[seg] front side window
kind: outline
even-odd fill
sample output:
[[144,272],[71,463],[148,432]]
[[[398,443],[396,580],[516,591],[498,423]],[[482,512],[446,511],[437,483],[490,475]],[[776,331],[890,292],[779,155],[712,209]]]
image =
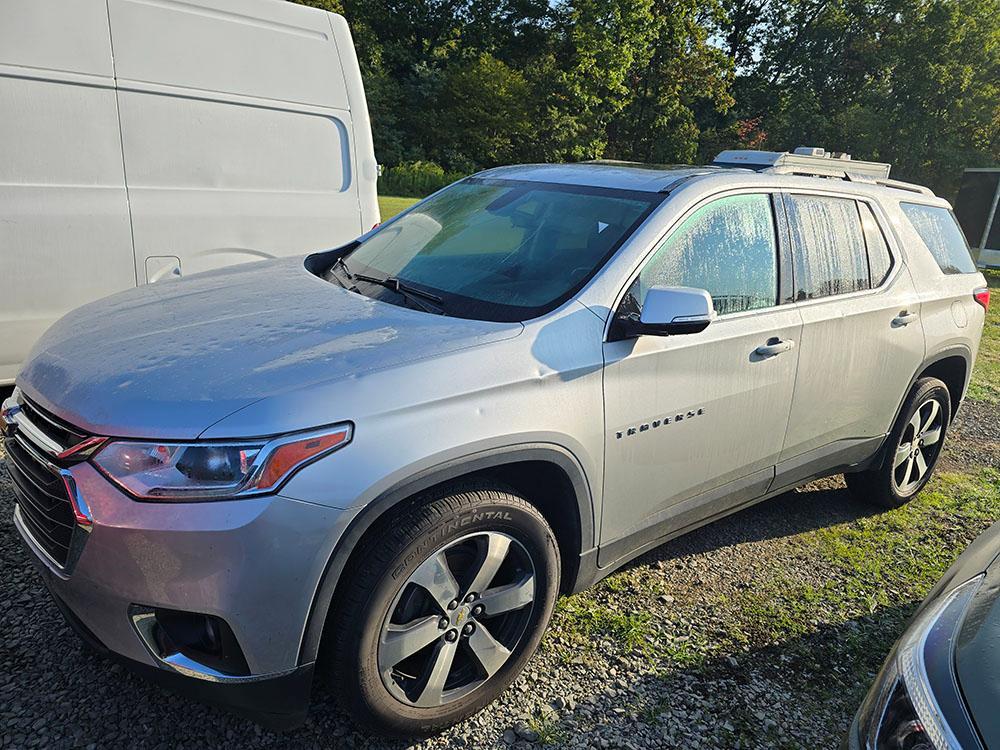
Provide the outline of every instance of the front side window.
[[920,238],[931,253],[944,274],[974,273],[978,270],[972,259],[967,242],[952,212],[946,208],[910,203],[900,203],[902,210]]
[[786,201],[795,259],[796,300],[806,300],[854,292],[870,288],[870,281],[865,241],[857,203],[851,199],[806,195],[788,195]]
[[[499,321],[524,320],[539,316],[566,300],[600,269],[624,241],[664,198],[663,194],[524,181],[470,178],[453,185],[366,237],[343,258],[355,286],[366,295],[401,305],[399,292],[356,277],[396,281],[437,298],[443,313],[457,317]],[[344,268],[339,264],[331,268],[328,275]]]
[[729,196],[716,200],[695,211],[658,248],[628,292],[625,306],[639,311],[649,288],[656,286],[683,286],[704,289],[710,293],[717,313],[722,315],[774,306],[777,301],[777,244],[771,197],[764,194]]

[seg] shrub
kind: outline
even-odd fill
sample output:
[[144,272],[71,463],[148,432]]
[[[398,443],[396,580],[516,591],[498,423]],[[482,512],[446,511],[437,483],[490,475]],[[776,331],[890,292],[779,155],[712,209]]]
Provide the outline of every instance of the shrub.
[[456,172],[447,172],[438,164],[426,161],[403,162],[396,166],[386,168],[378,181],[379,194],[386,195],[422,198],[451,183],[467,175]]

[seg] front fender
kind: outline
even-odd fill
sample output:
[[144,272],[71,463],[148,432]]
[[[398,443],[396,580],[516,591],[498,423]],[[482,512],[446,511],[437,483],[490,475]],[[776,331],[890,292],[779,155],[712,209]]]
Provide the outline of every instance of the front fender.
[[379,482],[381,488],[364,506],[354,518],[338,541],[318,585],[301,643],[299,664],[313,662],[317,657],[324,628],[337,585],[352,553],[363,536],[376,520],[406,498],[434,486],[476,472],[524,461],[549,462],[560,468],[568,476],[573,488],[579,517],[580,549],[586,551],[595,547],[594,501],[587,476],[577,457],[567,449],[557,444],[540,442],[497,447],[442,461],[409,474],[404,478],[398,477],[387,486]]

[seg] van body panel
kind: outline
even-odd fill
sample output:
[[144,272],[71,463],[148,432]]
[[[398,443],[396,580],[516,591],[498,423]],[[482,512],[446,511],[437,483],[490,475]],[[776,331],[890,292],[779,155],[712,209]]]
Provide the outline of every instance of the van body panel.
[[[355,195],[350,150],[351,117],[347,111],[294,111],[258,100],[222,101],[159,90],[119,90],[124,151],[137,262],[141,268],[153,256],[178,256],[183,275],[237,263],[308,252],[330,246],[333,240],[347,241],[363,232],[358,201]],[[272,143],[271,148],[259,149],[259,143]]]
[[353,121],[354,145],[352,152],[355,162],[355,171],[358,181],[358,197],[362,224],[364,232],[381,222],[377,196],[377,181],[379,174],[379,166],[375,155],[369,111],[355,47],[346,19],[337,15],[330,15],[329,20],[340,56],[346,63],[343,68],[346,89],[351,105],[351,113]]
[[0,384],[13,381],[19,366],[40,334],[66,311],[136,284],[114,88],[109,85],[82,85],[55,72],[37,79],[38,71],[20,75],[14,68],[3,66],[0,72],[0,143],[19,145],[5,150],[0,161],[0,249],[5,287],[0,299]]
[[68,3],[63,0],[7,0],[4,5],[5,22],[0,25],[0,63],[38,69],[79,73],[110,78],[114,76],[106,0],[78,0]]
[[171,0],[108,0],[114,46],[115,71],[120,83],[126,81],[168,84],[186,88],[346,109],[349,105],[340,62],[326,13],[288,3],[277,3],[270,0],[200,0],[196,3]]

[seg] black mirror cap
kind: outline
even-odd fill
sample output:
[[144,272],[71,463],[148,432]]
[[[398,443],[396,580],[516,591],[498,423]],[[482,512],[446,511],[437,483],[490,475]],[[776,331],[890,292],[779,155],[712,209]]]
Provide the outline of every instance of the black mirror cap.
[[615,318],[609,332],[609,341],[615,341],[636,338],[640,336],[662,336],[685,335],[700,333],[708,327],[711,321],[706,319],[653,324],[643,323],[634,316],[623,316]]

